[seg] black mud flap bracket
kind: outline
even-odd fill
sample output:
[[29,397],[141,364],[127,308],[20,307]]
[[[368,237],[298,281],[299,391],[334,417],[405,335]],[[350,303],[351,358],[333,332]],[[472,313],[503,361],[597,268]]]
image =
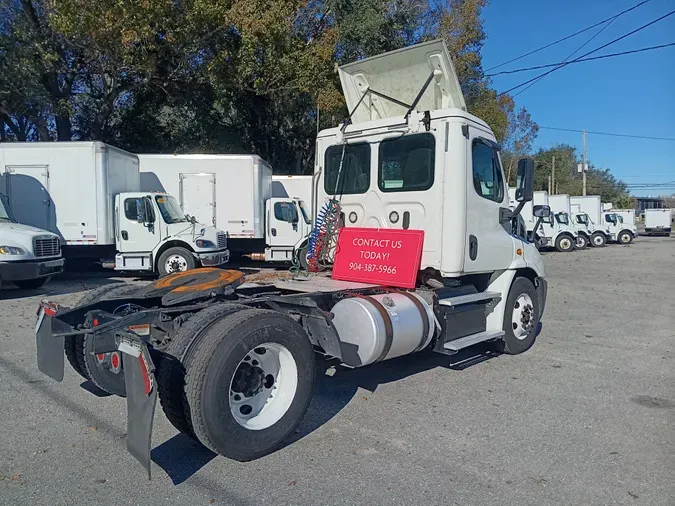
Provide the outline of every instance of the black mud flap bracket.
[[153,422],[157,399],[157,388],[155,376],[155,368],[146,344],[122,336],[119,347],[119,351],[123,352],[123,362],[127,399],[127,449],[143,466],[148,474],[148,479],[151,479],[151,451]]

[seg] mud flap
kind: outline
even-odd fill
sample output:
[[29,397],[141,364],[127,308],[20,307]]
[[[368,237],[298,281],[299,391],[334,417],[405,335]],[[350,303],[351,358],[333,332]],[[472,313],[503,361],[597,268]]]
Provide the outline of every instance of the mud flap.
[[147,348],[146,344],[131,345],[123,341],[119,348],[123,353],[123,362],[127,399],[127,449],[144,467],[148,473],[148,479],[151,479],[151,449],[153,421],[157,398],[156,380],[154,374],[155,368]]
[[56,381],[61,382],[64,377],[64,336],[60,335],[54,336],[52,328],[53,317],[49,315],[41,308],[38,313],[38,319],[36,325],[36,338],[37,360],[38,370]]

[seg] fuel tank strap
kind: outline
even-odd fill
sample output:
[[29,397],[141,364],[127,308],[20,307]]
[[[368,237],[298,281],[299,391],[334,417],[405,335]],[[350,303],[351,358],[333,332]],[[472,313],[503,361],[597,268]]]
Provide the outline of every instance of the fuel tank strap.
[[379,362],[385,359],[390,352],[393,341],[393,327],[389,313],[380,302],[372,297],[364,295],[359,297],[370,302],[373,306],[381,315],[385,326],[385,344],[382,352],[375,362]]

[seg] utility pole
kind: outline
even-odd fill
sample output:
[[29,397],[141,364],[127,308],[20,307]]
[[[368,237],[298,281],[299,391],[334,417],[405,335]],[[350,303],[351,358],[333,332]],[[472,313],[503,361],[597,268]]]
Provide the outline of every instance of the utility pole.
[[586,196],[587,192],[586,172],[587,168],[586,161],[586,133],[585,128],[582,132],[582,143],[583,147],[582,154],[582,166],[583,188],[583,196]]
[[552,159],[552,182],[551,186],[552,190],[551,194],[555,194],[556,192],[555,187],[556,189],[555,182],[555,156],[553,156]]
[[549,196],[552,192],[551,181],[551,177],[549,174],[548,179],[548,190]]

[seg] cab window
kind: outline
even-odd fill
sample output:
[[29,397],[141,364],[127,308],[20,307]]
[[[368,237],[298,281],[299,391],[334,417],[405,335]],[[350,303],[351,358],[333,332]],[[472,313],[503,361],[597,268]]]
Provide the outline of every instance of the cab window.
[[358,143],[354,144],[338,145],[329,147],[325,154],[325,166],[324,189],[327,195],[363,194],[367,192],[370,186],[370,168],[371,152],[370,145],[366,143]]
[[435,137],[431,134],[426,134],[409,135],[382,141],[379,147],[379,159],[378,182],[379,189],[384,192],[423,191],[430,189],[434,181],[435,145]]
[[478,139],[473,141],[472,152],[473,182],[475,190],[481,197],[498,202],[502,202],[504,197],[504,187],[502,175],[497,152],[494,148],[484,141]]
[[293,202],[276,202],[274,205],[274,215],[276,220],[290,223],[294,223],[298,221],[298,215],[296,207]]
[[128,220],[133,221],[142,221],[143,217],[143,198],[127,198],[124,202],[124,208],[125,216]]

